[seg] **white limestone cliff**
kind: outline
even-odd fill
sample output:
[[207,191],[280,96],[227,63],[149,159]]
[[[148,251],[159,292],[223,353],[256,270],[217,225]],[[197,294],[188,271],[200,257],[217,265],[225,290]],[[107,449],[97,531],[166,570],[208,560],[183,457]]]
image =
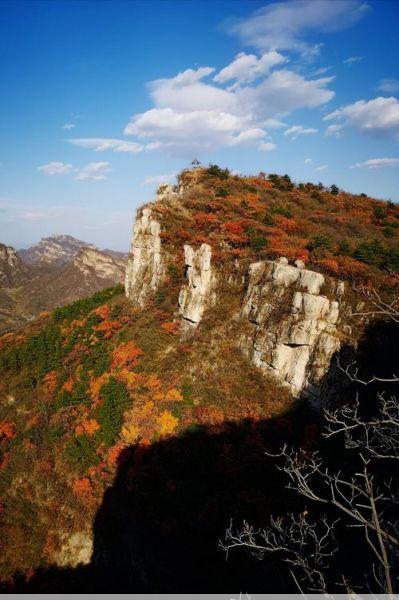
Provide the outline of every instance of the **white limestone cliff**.
[[303,263],[297,262],[298,266],[290,266],[285,258],[278,261],[265,261],[252,264],[249,269],[247,288],[242,310],[242,317],[247,318],[253,326],[249,336],[241,340],[241,345],[244,351],[249,357],[263,372],[271,374],[288,387],[295,396],[303,393],[313,396],[319,396],[320,385],[329,368],[334,353],[339,350],[345,329],[340,326],[340,298],[344,293],[344,283],[325,278],[322,274],[305,269]]
[[211,247],[207,244],[202,244],[196,252],[190,245],[184,245],[185,271],[186,282],[181,288],[178,300],[179,310],[182,317],[183,323],[190,327],[195,327],[199,324],[206,306],[213,301],[212,289],[214,285],[215,281],[211,266]]
[[161,232],[161,224],[156,218],[152,209],[147,207],[139,211],[133,229],[133,235],[126,273],[125,280],[125,286],[126,296],[137,306],[143,307],[145,302],[154,295],[164,277],[165,271],[164,261],[162,256],[160,232]]

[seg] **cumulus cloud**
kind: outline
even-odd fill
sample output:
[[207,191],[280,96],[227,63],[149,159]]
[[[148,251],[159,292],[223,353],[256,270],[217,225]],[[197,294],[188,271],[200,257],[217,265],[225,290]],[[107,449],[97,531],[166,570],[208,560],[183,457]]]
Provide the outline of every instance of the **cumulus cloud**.
[[[332,77],[309,79],[288,69],[280,69],[267,72],[266,63],[281,62],[278,53],[270,52],[266,61],[265,56],[250,58],[253,70],[247,70],[247,81],[243,80],[244,74],[236,59],[252,55],[239,55],[226,69],[219,72],[210,83],[206,78],[214,71],[211,67],[203,67],[196,70],[188,69],[169,79],[158,79],[149,84],[150,95],[153,105],[149,110],[133,116],[124,131],[125,135],[132,136],[147,150],[165,149],[172,153],[188,156],[194,152],[209,151],[222,147],[250,146],[265,151],[272,150],[275,146],[267,131],[286,126],[280,118],[300,108],[311,108],[323,105],[333,97],[335,93],[327,86],[333,81]],[[235,84],[227,89],[218,82],[228,82],[235,78]]]
[[329,77],[314,79],[307,79],[301,75],[287,69],[282,69],[273,72],[256,86],[249,86],[239,89],[236,93],[238,99],[243,107],[247,106],[260,119],[285,115],[302,108],[314,108],[325,104],[334,97],[334,92],[326,87],[333,81],[334,77]]
[[344,65],[349,65],[349,66],[355,63],[359,62],[363,60],[363,57],[361,56],[352,56],[342,61]]
[[333,124],[328,126],[325,132],[326,137],[327,136],[333,136],[339,138],[341,137],[343,133],[344,125],[340,124]]
[[306,158],[304,161],[304,163],[308,165],[312,165],[313,163],[313,159],[309,158]]
[[100,152],[110,150],[114,152],[131,153],[136,153],[141,152],[145,147],[141,144],[118,139],[104,138],[75,138],[67,140],[70,144],[81,147],[96,150],[94,151]]
[[54,161],[49,163],[42,165],[38,167],[38,171],[40,171],[50,176],[58,175],[62,175],[70,173],[73,169],[72,164],[69,164],[58,161]]
[[399,80],[395,79],[394,79],[384,78],[386,79],[381,79],[377,88],[377,90],[388,93],[394,93],[399,92]]
[[351,166],[351,168],[357,168],[378,169],[384,167],[394,167],[399,166],[399,158],[372,158],[374,159],[369,159],[363,162],[359,162]]
[[66,130],[70,130],[74,128],[75,128],[75,124],[71,123],[66,123],[62,125],[62,129]]
[[317,133],[318,130],[314,128],[306,128],[301,125],[296,125],[291,127],[284,132],[284,136],[288,136],[291,140],[295,140],[298,136],[303,135],[309,135]]
[[177,111],[183,112],[197,110],[213,110],[234,111],[237,107],[237,101],[235,95],[229,91],[204,82],[203,79],[215,70],[210,67],[201,67],[195,71],[190,69],[180,73],[174,77],[155,80],[149,84],[150,94],[155,106],[162,108],[171,108]]
[[247,54],[243,52],[239,53],[231,63],[225,67],[213,78],[216,83],[223,83],[234,80],[237,82],[244,83],[252,81],[260,76],[269,72],[271,68],[279,64],[285,63],[288,59],[273,49],[259,57],[253,54]]
[[326,131],[326,135],[341,133],[342,129],[350,126],[355,127],[359,132],[385,138],[391,138],[399,140],[399,100],[393,97],[378,97],[368,101],[364,100],[360,100],[354,103],[343,107],[323,117],[325,121],[338,121],[337,125],[334,129],[330,126]]
[[279,50],[294,50],[306,54],[318,52],[318,46],[311,46],[305,40],[306,36],[316,33],[337,31],[352,26],[369,12],[370,8],[369,4],[361,0],[341,0],[337,1],[325,0],[289,0],[285,2],[273,2],[257,10],[248,18],[232,20],[226,23],[226,28],[230,33],[238,35],[245,44],[255,47],[262,51],[274,49]]
[[108,162],[91,162],[81,169],[77,169],[75,179],[81,181],[85,180],[92,181],[97,181],[106,179],[105,173],[110,171]]
[[324,165],[317,166],[314,170],[314,172],[320,172],[325,170],[329,167],[328,166],[327,164],[322,164]]

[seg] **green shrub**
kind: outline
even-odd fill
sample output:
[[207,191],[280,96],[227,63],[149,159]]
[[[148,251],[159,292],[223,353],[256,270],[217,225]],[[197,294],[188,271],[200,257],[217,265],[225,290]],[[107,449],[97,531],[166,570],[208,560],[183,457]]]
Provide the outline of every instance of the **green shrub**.
[[383,259],[385,250],[381,242],[377,239],[370,242],[362,242],[357,248],[354,253],[354,257],[359,260],[367,264],[371,265],[382,266]]
[[171,280],[175,285],[181,281],[181,276],[177,267],[175,264],[172,263],[168,265],[168,273]]
[[261,251],[267,244],[267,240],[266,239],[263,235],[259,234],[254,234],[250,236],[249,240],[249,244],[251,248],[257,252]]
[[338,253],[344,255],[350,255],[351,253],[351,247],[350,243],[346,240],[344,240],[340,242],[338,249]]
[[338,187],[334,183],[330,188],[330,193],[333,195],[338,195],[340,191]]
[[130,399],[127,390],[124,384],[112,376],[107,383],[103,385],[100,391],[100,397],[103,403],[98,407],[97,417],[101,428],[98,433],[99,440],[109,447],[115,442],[121,428],[124,410],[130,405]]
[[210,164],[206,171],[207,174],[212,176],[217,177],[220,179],[226,179],[230,176],[230,171],[226,168],[227,169],[222,169],[222,168],[215,164]]
[[100,460],[96,453],[95,439],[85,434],[73,437],[67,442],[66,449],[66,456],[70,463],[81,473],[86,472],[89,467],[98,463]]
[[287,218],[292,218],[292,212],[287,208],[283,206],[279,205],[275,205],[275,206],[270,207],[270,212],[273,214],[278,214],[283,216]]
[[333,245],[331,240],[328,236],[322,235],[316,235],[309,241],[307,245],[307,249],[310,251],[318,250],[322,249],[323,250],[331,250]]
[[100,291],[87,298],[82,299],[65,306],[57,308],[53,311],[53,321],[59,323],[65,320],[71,320],[80,318],[86,315],[95,308],[103,304],[112,298],[123,293],[124,289],[123,285],[119,284],[114,287]]
[[388,238],[391,238],[395,236],[395,228],[391,226],[388,226],[383,228],[383,235]]
[[380,206],[376,206],[374,209],[373,214],[374,212],[374,217],[379,220],[384,220],[386,217],[387,216],[384,207]]

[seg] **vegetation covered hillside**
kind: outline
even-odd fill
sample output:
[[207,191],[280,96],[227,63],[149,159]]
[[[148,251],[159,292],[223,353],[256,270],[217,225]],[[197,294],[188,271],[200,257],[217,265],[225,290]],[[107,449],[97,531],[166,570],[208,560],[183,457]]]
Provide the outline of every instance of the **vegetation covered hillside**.
[[[119,285],[41,316],[23,329],[0,337],[0,578],[5,589],[27,588],[66,591],[73,588],[106,591],[110,569],[122,591],[219,591],[248,589],[249,582],[260,591],[286,590],[285,579],[272,559],[264,571],[255,570],[251,561],[227,562],[217,543],[232,518],[260,523],[266,514],[283,514],[305,505],[287,490],[280,474],[272,468],[275,461],[265,458],[264,447],[275,449],[285,440],[307,453],[319,443],[318,417],[307,405],[258,371],[240,352],[236,341],[249,325],[236,319],[242,300],[242,274],[249,263],[267,257],[300,258],[317,270],[389,291],[396,282],[399,258],[398,243],[399,211],[395,205],[308,184],[295,187],[287,176],[239,177],[215,166],[183,172],[179,180],[185,191],[178,201],[155,203],[152,208],[162,216],[162,242],[168,250],[167,274],[162,287],[143,309],[134,308]],[[181,337],[175,304],[184,279],[182,243],[210,243],[216,266],[229,272],[237,259],[243,266],[238,278],[223,277],[219,283],[217,306],[205,313],[200,327],[188,338]],[[88,563],[93,552],[91,567],[77,567],[79,562]]]
[[[330,188],[310,183],[294,184],[289,177],[262,173],[253,177],[232,176],[227,169],[212,165],[207,169],[184,170],[178,179],[185,191],[178,206],[165,208],[163,240],[175,248],[183,243],[208,243],[213,247],[212,260],[229,261],[233,258],[248,260],[286,256],[289,260],[302,259],[310,268],[351,280],[373,281],[377,285],[394,286],[399,268],[399,208],[396,204],[372,199],[363,194],[355,195],[342,191],[335,185]],[[163,210],[156,205],[155,210]]]

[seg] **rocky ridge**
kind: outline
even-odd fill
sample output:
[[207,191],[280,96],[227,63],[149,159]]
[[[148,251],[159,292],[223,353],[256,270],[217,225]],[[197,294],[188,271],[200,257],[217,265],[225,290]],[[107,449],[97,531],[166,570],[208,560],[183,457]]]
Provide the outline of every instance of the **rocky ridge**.
[[286,258],[282,257],[277,261],[266,261],[252,264],[249,269],[247,287],[242,309],[241,316],[248,319],[252,326],[251,334],[241,342],[248,357],[264,372],[273,375],[281,382],[288,386],[294,395],[304,393],[318,397],[323,378],[326,374],[333,356],[340,348],[342,341],[351,330],[343,324],[342,305],[344,306],[345,285],[343,281],[338,281],[307,269],[302,261],[296,261],[296,266],[289,265]]
[[[245,277],[241,278],[240,288],[243,299],[238,321],[249,323],[249,331],[240,337],[238,343],[244,355],[264,373],[273,376],[281,383],[287,386],[294,396],[304,395],[318,397],[333,356],[340,349],[342,342],[350,336],[351,330],[344,317],[347,312],[344,282],[305,268],[304,262],[299,259],[291,266],[285,256],[275,261],[267,260],[250,264]],[[159,291],[165,277],[165,265],[169,258],[162,244],[162,213],[156,212],[157,204],[176,202],[186,192],[179,187],[161,186],[154,204],[139,211],[133,230],[132,248],[127,267],[125,284],[126,294],[133,304],[142,307]],[[180,322],[183,336],[198,327],[206,310],[212,311],[212,306],[218,303],[219,282],[226,280],[227,274],[214,268],[212,264],[212,248],[203,242],[197,249],[187,244],[180,249],[184,256],[184,282],[176,299],[177,309],[174,317]]]

